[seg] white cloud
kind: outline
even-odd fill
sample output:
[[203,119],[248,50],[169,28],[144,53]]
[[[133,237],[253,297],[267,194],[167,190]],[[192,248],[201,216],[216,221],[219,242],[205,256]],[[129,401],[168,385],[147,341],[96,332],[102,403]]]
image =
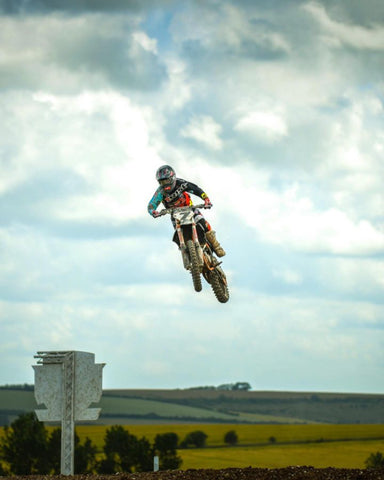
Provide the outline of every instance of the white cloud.
[[[32,177],[39,171],[39,176],[56,168],[63,168],[83,179],[88,188],[84,190],[74,191],[68,199],[58,197],[45,206],[45,212],[58,219],[67,220],[73,219],[120,222],[128,219],[142,217],[143,208],[153,192],[143,189],[143,182],[149,181],[154,186],[154,173],[161,162],[158,150],[162,140],[156,117],[152,109],[142,109],[132,104],[128,98],[115,92],[109,91],[97,93],[83,93],[73,96],[61,96],[39,93],[32,98],[26,94],[18,98],[17,103],[3,99],[3,107],[9,114],[3,119],[4,131],[10,133],[7,139],[10,148],[18,153],[0,168],[3,172],[1,185],[3,192],[11,189]],[[59,184],[66,179],[58,176],[55,181]],[[12,124],[18,124],[18,132],[12,130]],[[156,136],[158,145],[151,139]]]
[[[105,384],[111,387],[138,386],[178,387],[245,379],[256,387],[375,390],[381,383],[383,350],[378,332],[381,327],[384,270],[380,255],[384,249],[382,177],[383,130],[382,78],[376,55],[382,51],[382,26],[358,19],[359,10],[342,1],[341,6],[326,8],[312,2],[298,10],[282,0],[273,9],[250,2],[192,2],[174,10],[170,3],[155,11],[141,8],[140,12],[56,14],[0,17],[1,58],[0,128],[2,135],[0,158],[0,298],[1,348],[6,354],[7,369],[1,372],[2,382],[23,382],[31,372],[32,355],[39,349],[76,349],[95,352],[99,361],[106,361]],[[228,252],[222,263],[230,281],[231,301],[219,305],[207,283],[200,294],[193,291],[190,274],[183,269],[179,251],[171,242],[172,228],[168,218],[152,220],[145,209],[156,187],[155,170],[164,162],[173,165],[179,175],[200,185],[210,196],[215,208],[205,214]],[[351,379],[347,367],[357,373]]]
[[158,53],[157,43],[156,39],[151,38],[142,31],[137,31],[132,34],[134,41],[146,50],[156,54]]
[[[310,197],[306,196],[308,185],[303,185],[303,191],[298,183],[280,191],[274,191],[270,189],[268,176],[249,167],[238,166],[236,172],[231,169],[216,167],[208,170],[208,176],[215,175],[217,186],[213,191],[212,196],[222,203],[221,210],[227,209],[243,219],[244,223],[255,228],[258,234],[265,242],[284,246],[298,251],[356,255],[367,255],[381,253],[384,248],[384,233],[372,223],[369,216],[365,218],[354,218],[344,211],[334,207],[328,208],[318,208]],[[232,197],[221,194],[225,191],[234,191],[240,193],[242,207],[238,208]]]
[[262,22],[258,22],[258,14],[235,5],[223,2],[214,6],[193,4],[176,15],[171,30],[176,42],[198,41],[209,51],[215,50],[220,53],[229,51],[234,53],[247,55],[249,49],[255,49],[255,45],[261,49],[269,52],[290,50],[289,45],[282,34],[272,29],[268,29]]
[[191,98],[191,80],[188,75],[187,66],[183,60],[177,57],[170,56],[165,58],[165,64],[166,62],[169,77],[169,81],[166,90],[165,88],[161,100],[162,107],[166,113],[169,110],[179,110],[187,104]]
[[309,2],[302,7],[314,17],[323,28],[328,35],[327,42],[330,46],[342,47],[344,45],[351,46],[360,50],[374,50],[379,51],[384,49],[384,27],[378,22],[369,27],[344,23],[332,19],[322,4],[317,2]]
[[55,14],[0,18],[0,40],[5,52],[0,59],[2,70],[0,85],[17,89],[39,89],[59,93],[74,93],[80,90],[96,89],[114,87],[150,90],[158,87],[166,77],[165,67],[159,62],[156,39],[151,38],[139,28],[140,18],[134,15],[126,16],[87,14],[72,17]]
[[343,212],[334,208],[320,211],[316,209],[309,198],[302,197],[296,189],[285,191],[280,195],[262,194],[250,191],[250,196],[260,200],[259,204],[261,208],[253,215],[246,218],[247,223],[255,227],[265,241],[282,245],[295,249],[306,251],[340,254],[363,255],[381,253],[384,248],[384,234],[379,232],[368,220],[354,221]]
[[268,111],[251,111],[243,117],[238,120],[234,127],[236,131],[248,133],[255,136],[258,140],[272,142],[280,139],[288,135],[288,128],[283,118],[276,113]]
[[183,137],[191,138],[214,150],[221,150],[223,146],[223,142],[220,136],[222,128],[212,117],[204,115],[195,115],[185,127],[180,132]]

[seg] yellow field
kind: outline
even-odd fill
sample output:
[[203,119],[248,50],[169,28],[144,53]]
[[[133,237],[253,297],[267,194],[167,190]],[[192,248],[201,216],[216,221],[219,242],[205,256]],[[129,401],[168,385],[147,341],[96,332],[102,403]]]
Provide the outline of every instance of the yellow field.
[[[152,442],[157,433],[176,432],[181,441],[187,433],[196,430],[203,430],[208,436],[206,449],[184,449],[177,451],[183,460],[182,469],[199,468],[254,467],[277,468],[293,465],[309,465],[319,468],[327,467],[364,468],[364,463],[370,454],[379,451],[384,452],[384,425],[244,425],[204,424],[200,425],[192,424],[185,425],[177,424],[169,425],[130,425],[124,427],[137,437],[145,437]],[[77,426],[77,432],[82,441],[87,435],[101,449],[103,444],[105,431],[109,426]],[[224,447],[224,434],[230,430],[235,430],[239,439],[238,447]],[[273,436],[276,441],[272,444],[270,440]]]
[[[208,435],[207,446],[224,446],[224,434],[230,430],[235,430],[238,436],[239,445],[270,443],[270,438],[274,437],[277,444],[284,442],[316,442],[324,440],[384,440],[384,425],[321,425],[317,424],[307,425],[254,425],[204,424],[200,425],[192,424],[172,424],[168,425],[128,425],[124,426],[129,432],[138,437],[145,437],[152,442],[157,434],[169,432],[176,432],[181,441],[187,433],[196,430],[202,430]],[[101,448],[104,442],[104,435],[108,426],[100,425],[80,426],[75,427],[77,432],[82,441],[87,435],[97,447]]]
[[365,461],[371,453],[379,451],[384,452],[384,441],[352,441],[347,442],[295,445],[274,445],[262,447],[238,447],[195,449],[181,450],[177,453],[183,458],[182,469],[199,468],[254,467],[269,468],[280,468],[288,466],[303,466],[308,465],[318,468],[332,467],[343,468],[365,468]]
[[[309,465],[319,468],[329,467],[364,468],[364,463],[370,454],[379,451],[384,452],[384,425],[270,425],[186,424],[170,424],[166,425],[132,425],[124,426],[130,433],[140,438],[144,436],[152,443],[157,433],[176,432],[182,441],[187,433],[196,430],[202,430],[208,435],[207,447],[202,449],[184,449],[177,451],[183,460],[182,469],[199,468],[254,467],[277,468],[295,465]],[[88,436],[101,452],[106,429],[110,427],[105,425],[78,425],[76,431],[82,441]],[[224,434],[230,430],[235,430],[239,439],[238,446],[228,447],[224,445]],[[274,436],[275,442],[269,440]],[[57,427],[46,427],[50,430]],[[2,434],[2,428],[0,428],[0,438]]]

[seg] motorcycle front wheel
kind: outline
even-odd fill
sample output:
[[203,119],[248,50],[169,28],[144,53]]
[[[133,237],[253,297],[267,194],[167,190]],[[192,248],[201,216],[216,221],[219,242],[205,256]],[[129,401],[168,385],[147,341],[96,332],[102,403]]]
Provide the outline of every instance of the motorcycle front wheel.
[[224,272],[220,268],[220,271],[217,267],[214,271],[210,271],[209,276],[210,283],[213,291],[217,299],[221,303],[226,303],[229,299],[229,291],[226,279]]
[[188,240],[186,244],[187,249],[190,257],[191,263],[190,272],[191,270],[192,279],[195,291],[199,293],[202,289],[202,285],[201,278],[199,261],[197,253],[196,248],[192,240]]

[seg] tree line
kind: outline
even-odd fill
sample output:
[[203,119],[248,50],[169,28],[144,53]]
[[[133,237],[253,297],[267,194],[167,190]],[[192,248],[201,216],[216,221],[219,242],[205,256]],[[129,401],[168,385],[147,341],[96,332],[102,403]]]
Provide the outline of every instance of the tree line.
[[[153,470],[153,457],[158,455],[160,470],[180,469],[182,462],[181,457],[177,455],[177,448],[201,448],[206,446],[207,434],[200,430],[189,432],[180,443],[177,433],[171,432],[156,435],[153,444],[144,437],[138,438],[120,425],[114,425],[106,430],[102,452],[98,452],[97,448],[87,436],[82,444],[79,438],[75,432],[74,470],[76,474],[91,473],[111,474],[121,472],[141,472]],[[42,422],[38,421],[34,412],[21,415],[9,426],[4,427],[4,434],[0,441],[0,475],[60,474],[61,445],[61,428],[55,428],[49,433]],[[384,468],[384,457],[381,452],[371,453],[365,462],[367,469]],[[233,429],[224,434],[224,442],[228,445],[236,445],[239,438]],[[276,439],[271,437],[270,442],[275,443]]]
[[220,384],[222,385],[215,386],[209,385],[211,386],[201,386],[188,388],[187,390],[214,390],[235,391],[248,391],[252,389],[251,385],[247,382],[235,382],[237,383]]
[[[97,448],[87,436],[83,443],[75,432],[74,470],[76,474],[85,473],[92,473],[111,474],[119,472],[140,472],[153,470],[153,462],[154,456],[158,456],[160,470],[180,469],[182,462],[181,457],[177,455],[177,448],[201,448],[205,446],[208,435],[200,430],[189,432],[181,442],[175,432],[157,434],[152,444],[144,437],[138,438],[120,425],[114,425],[106,430],[102,452],[98,452]],[[56,474],[60,474],[61,444],[61,428],[56,428],[49,432],[41,421],[39,422],[34,412],[21,415],[8,426],[4,427],[4,434],[0,441],[0,475]],[[224,441],[231,445],[237,444],[237,434],[232,430],[225,435]]]
[[[75,432],[74,473],[95,473],[140,472],[153,470],[153,459],[155,455],[159,456],[161,470],[180,468],[182,461],[176,451],[179,441],[177,434],[171,432],[157,435],[151,444],[145,437],[139,438],[132,434],[121,426],[115,425],[106,430],[102,452],[98,452],[97,448],[88,437],[82,443]],[[17,475],[40,474],[60,474],[61,446],[61,427],[55,428],[49,433],[43,423],[39,422],[34,412],[30,413],[22,414],[8,426],[4,426],[4,434],[0,441],[0,475],[13,474]]]

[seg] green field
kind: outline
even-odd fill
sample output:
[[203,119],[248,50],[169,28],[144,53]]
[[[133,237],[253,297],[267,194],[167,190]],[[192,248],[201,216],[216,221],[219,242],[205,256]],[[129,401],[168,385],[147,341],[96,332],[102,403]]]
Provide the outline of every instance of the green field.
[[29,391],[5,390],[0,390],[0,410],[5,412],[10,411],[31,411],[37,407],[33,392]]
[[[384,424],[384,395],[300,392],[233,391],[208,389],[144,390],[128,390],[105,390],[100,401],[101,413],[100,419],[95,423],[102,424],[163,423],[169,424],[174,422],[185,423],[191,422],[200,423],[216,422],[220,423],[315,424]],[[33,386],[29,386],[29,390],[6,387],[0,387],[0,425],[10,424],[20,413],[31,411],[37,407],[34,397]]]
[[223,421],[234,421],[234,416],[223,413],[200,408],[159,401],[142,399],[118,397],[104,396],[101,401],[100,404],[104,416],[114,416],[118,412],[122,417],[132,415],[145,417],[151,415],[164,418],[196,418],[205,419],[212,418]]

